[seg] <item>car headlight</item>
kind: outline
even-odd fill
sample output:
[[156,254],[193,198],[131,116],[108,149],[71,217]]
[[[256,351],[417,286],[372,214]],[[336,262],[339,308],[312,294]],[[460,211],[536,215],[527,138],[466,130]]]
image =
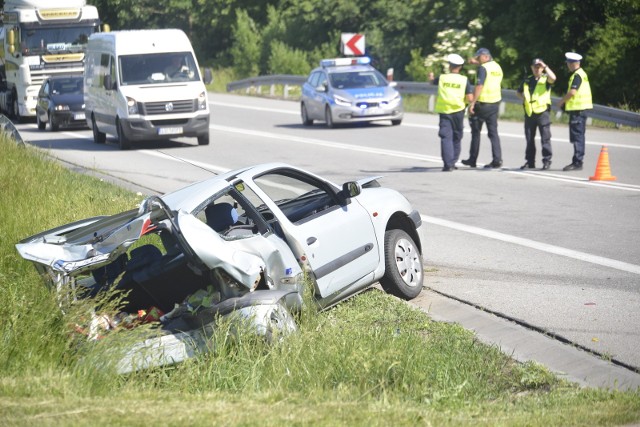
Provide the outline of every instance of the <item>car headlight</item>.
[[137,114],[138,114],[138,108],[137,103],[133,98],[127,97],[126,98],[127,102],[128,114],[132,115]]
[[206,94],[204,91],[200,93],[198,99],[198,106],[200,110],[206,110],[207,108],[207,103]]
[[401,96],[398,92],[389,102],[390,105],[394,104],[398,104],[401,100]]
[[346,106],[351,106],[351,102],[346,99],[339,96],[335,96],[334,94],[334,100],[337,105]]
[[68,111],[70,109],[68,105],[56,105],[54,108],[55,111]]

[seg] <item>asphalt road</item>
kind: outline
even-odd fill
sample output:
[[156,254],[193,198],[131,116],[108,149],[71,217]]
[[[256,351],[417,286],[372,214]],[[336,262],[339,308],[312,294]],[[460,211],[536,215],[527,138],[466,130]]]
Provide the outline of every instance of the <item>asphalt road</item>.
[[[425,252],[427,267],[426,285],[434,291],[508,317],[630,366],[640,369],[640,229],[640,133],[587,128],[587,151],[583,172],[562,172],[562,167],[571,162],[572,151],[566,125],[552,126],[554,160],[550,171],[519,171],[525,159],[522,123],[500,122],[504,164],[501,170],[470,169],[461,165],[453,173],[442,173],[436,115],[407,114],[401,127],[384,123],[328,129],[322,124],[304,128],[300,123],[298,103],[222,94],[209,94],[212,111],[211,145],[199,147],[194,139],[147,143],[129,151],[120,151],[112,138],[106,145],[93,144],[90,130],[38,132],[35,123],[18,125],[24,140],[51,151],[53,156],[80,169],[85,168],[145,193],[165,193],[220,171],[257,163],[284,161],[325,176],[337,183],[372,175],[383,176],[381,184],[401,191],[421,212],[428,228]],[[617,178],[616,182],[591,181],[602,145],[608,145],[611,171]],[[479,162],[490,163],[490,145],[486,135],[482,138]],[[467,126],[461,159],[466,157],[470,139]]]

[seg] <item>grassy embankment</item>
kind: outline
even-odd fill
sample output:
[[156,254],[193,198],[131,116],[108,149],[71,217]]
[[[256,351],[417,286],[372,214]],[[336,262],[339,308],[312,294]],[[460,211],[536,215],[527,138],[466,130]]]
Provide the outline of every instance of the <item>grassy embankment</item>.
[[97,343],[87,342],[72,332],[74,324],[87,313],[77,309],[64,315],[58,310],[54,296],[43,286],[33,267],[17,255],[14,244],[23,238],[52,227],[97,214],[114,213],[134,207],[141,197],[87,176],[74,174],[30,147],[20,147],[0,137],[0,329],[0,422],[3,426],[24,425],[68,426],[159,425],[358,425],[379,426],[450,425],[619,425],[640,421],[640,394],[581,389],[560,381],[538,364],[518,364],[497,349],[479,343],[473,334],[456,325],[433,322],[424,313],[378,291],[366,292],[324,313],[304,312],[299,321],[299,332],[282,343],[270,347],[245,337],[230,345],[219,344],[213,352],[178,366],[156,369],[125,376],[116,375],[98,361],[106,348],[114,348],[126,333],[115,333]]

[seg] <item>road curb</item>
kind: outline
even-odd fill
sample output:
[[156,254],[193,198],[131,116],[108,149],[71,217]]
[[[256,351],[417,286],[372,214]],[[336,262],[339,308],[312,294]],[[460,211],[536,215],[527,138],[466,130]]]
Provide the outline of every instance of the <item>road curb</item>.
[[448,298],[436,292],[426,289],[410,303],[418,307],[436,321],[460,324],[464,328],[474,332],[480,341],[486,344],[496,346],[504,353],[520,362],[534,361],[543,365],[559,377],[578,384],[583,387],[596,388],[603,388],[611,390],[630,391],[640,390],[640,374],[597,357],[585,351],[562,342],[508,320],[453,299]]

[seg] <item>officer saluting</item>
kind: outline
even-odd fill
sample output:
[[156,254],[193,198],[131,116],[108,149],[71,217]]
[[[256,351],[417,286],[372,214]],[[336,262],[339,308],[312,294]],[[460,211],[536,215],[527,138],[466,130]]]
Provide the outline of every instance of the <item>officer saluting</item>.
[[539,57],[532,61],[531,68],[532,72],[519,87],[516,93],[522,99],[525,113],[524,124],[526,143],[525,157],[526,162],[520,169],[535,169],[536,147],[535,143],[536,129],[540,130],[541,143],[542,147],[543,171],[550,168],[552,155],[550,126],[551,87],[556,79],[556,75]]
[[436,78],[430,75],[433,84],[439,85],[435,110],[439,115],[439,135],[441,139],[441,154],[444,165],[442,171],[448,172],[458,168],[454,166],[460,155],[464,124],[464,115],[466,106],[472,99],[473,89],[466,76],[459,75],[465,60],[458,54],[451,54],[446,57],[449,64],[449,73],[443,74]]
[[572,163],[563,168],[563,171],[582,170],[585,151],[585,145],[586,117],[585,110],[593,108],[591,91],[588,77],[585,71],[581,67],[582,56],[574,52],[567,52],[565,55],[567,67],[572,74],[569,79],[568,89],[566,95],[559,101],[559,107],[569,113],[570,122],[569,120],[570,141],[574,147],[574,154],[572,159]]

